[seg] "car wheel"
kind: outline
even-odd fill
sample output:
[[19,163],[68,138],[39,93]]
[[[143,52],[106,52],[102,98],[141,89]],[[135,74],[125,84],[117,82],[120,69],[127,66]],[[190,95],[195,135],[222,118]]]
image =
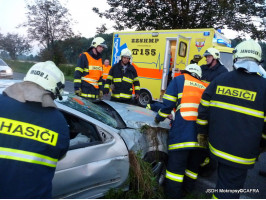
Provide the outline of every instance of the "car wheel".
[[138,105],[144,107],[148,106],[146,105],[150,103],[151,103],[152,99],[150,93],[146,90],[140,90],[140,94],[138,100]]
[[150,163],[152,167],[152,170],[154,174],[159,185],[163,185],[163,184],[165,180],[166,167],[167,161],[167,154],[163,152],[159,152],[153,151],[147,153],[144,158],[145,161]]

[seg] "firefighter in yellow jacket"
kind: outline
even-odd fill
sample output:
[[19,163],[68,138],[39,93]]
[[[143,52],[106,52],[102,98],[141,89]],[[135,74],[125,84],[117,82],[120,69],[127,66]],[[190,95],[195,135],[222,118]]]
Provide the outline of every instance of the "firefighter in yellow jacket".
[[95,99],[99,98],[99,90],[101,90],[102,84],[100,79],[102,75],[103,71],[102,64],[102,57],[101,53],[103,52],[104,48],[107,48],[107,46],[104,39],[100,37],[95,37],[97,38],[94,38],[89,49],[85,52],[80,55],[74,75],[74,86],[75,94],[76,94],[87,99],[95,100]]

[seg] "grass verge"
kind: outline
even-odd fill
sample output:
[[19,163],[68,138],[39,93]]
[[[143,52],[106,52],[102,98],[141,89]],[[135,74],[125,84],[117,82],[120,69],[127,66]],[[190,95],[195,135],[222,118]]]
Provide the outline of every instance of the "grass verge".
[[124,192],[122,189],[111,189],[105,196],[106,199],[160,199],[165,198],[163,193],[163,189],[159,186],[153,174],[151,165],[147,162],[144,161],[141,157],[141,153],[136,154],[130,150],[129,154],[130,164],[130,169],[128,181],[129,186],[129,190]]
[[[6,63],[12,68],[14,72],[22,73],[26,74],[29,69],[36,63],[34,62],[21,61],[11,60],[5,60]],[[61,64],[58,66],[60,70],[64,73],[65,77],[65,79],[69,81],[73,81],[74,79],[73,75],[74,77],[75,66],[71,65]]]

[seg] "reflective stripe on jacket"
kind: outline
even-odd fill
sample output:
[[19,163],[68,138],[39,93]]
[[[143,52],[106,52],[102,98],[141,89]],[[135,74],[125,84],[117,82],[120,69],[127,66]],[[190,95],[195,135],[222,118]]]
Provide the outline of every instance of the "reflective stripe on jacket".
[[259,149],[260,145],[264,140],[263,136],[266,132],[266,124],[265,120],[266,114],[266,79],[256,74],[249,74],[241,70],[237,70],[227,73],[225,73],[216,78],[207,88],[203,94],[199,109],[199,113],[197,121],[198,127],[198,132],[200,133],[209,135],[210,150],[213,156],[221,162],[231,166],[245,168],[252,168],[259,153]]
[[202,94],[207,86],[209,85],[187,74],[184,74],[185,78],[184,88],[183,89],[183,93],[180,106],[180,113],[181,115],[185,120],[196,121],[198,114],[198,108],[201,98]]
[[[196,119],[194,115],[189,112],[195,112],[197,111],[193,105],[196,104],[198,105],[205,86],[206,84],[196,79],[188,74],[183,74],[176,77],[172,80],[167,88],[167,90],[163,97],[163,103],[156,117],[158,121],[163,121],[171,112],[178,105],[179,109],[181,107],[183,102],[184,109],[182,110],[184,117],[180,115],[182,114],[178,108],[175,114],[175,118],[173,122],[169,133],[168,142],[169,143],[168,150],[179,150],[199,148],[203,148],[197,141]],[[184,99],[182,102],[182,97]],[[189,95],[192,94],[192,97]]]
[[105,80],[107,79],[109,72],[111,68],[111,66],[109,65],[107,66],[103,65],[103,68],[102,79]]
[[0,186],[1,190],[0,195],[0,199],[5,199],[9,198],[14,199],[20,199],[18,198],[29,199],[33,198],[38,199],[44,198],[48,199],[52,197],[52,181],[58,160],[62,158],[68,150],[69,142],[69,131],[67,123],[62,113],[56,109],[51,107],[44,108],[41,103],[35,102],[28,102],[22,103],[4,94],[0,96],[0,172],[1,170]]
[[121,64],[121,60],[120,62],[114,65],[110,70],[108,77],[104,86],[104,93],[108,93],[109,91],[110,85],[112,84],[114,85],[114,89],[112,91],[112,97],[117,99],[118,100],[128,100],[132,98],[133,87],[134,85],[135,93],[139,95],[140,89],[140,85],[138,76],[135,67],[130,64],[128,64],[125,71],[124,70],[123,66]]
[[102,59],[99,59],[97,60],[91,57],[88,52],[84,52],[85,56],[86,55],[88,62],[88,69],[85,69],[85,72],[89,72],[88,74],[82,77],[82,81],[83,80],[89,83],[94,86],[94,87],[98,89],[99,87],[98,82],[100,78],[102,75],[103,68],[102,67]]

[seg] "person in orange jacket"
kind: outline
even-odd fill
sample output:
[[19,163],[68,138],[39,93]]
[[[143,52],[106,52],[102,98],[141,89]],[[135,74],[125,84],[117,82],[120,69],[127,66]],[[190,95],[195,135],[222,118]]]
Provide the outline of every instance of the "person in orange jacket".
[[102,37],[97,37],[95,38],[94,38],[89,49],[81,54],[78,60],[77,67],[75,68],[74,77],[74,86],[75,94],[82,97],[87,99],[92,100],[100,99],[99,95],[103,93],[100,93],[101,89],[102,91],[102,86],[101,79],[103,71],[102,66],[102,53],[105,48],[107,48],[107,44],[106,46],[105,41]]
[[195,64],[190,64],[181,72],[183,73],[172,80],[167,88],[167,90],[163,97],[163,103],[155,118],[155,123],[162,121],[169,116],[174,108],[176,108],[175,117],[173,120],[168,139],[168,160],[166,174],[165,191],[167,198],[179,199],[183,197],[185,193],[190,192],[194,187],[196,179],[197,181],[198,170],[202,159],[201,155],[203,151],[204,147],[199,145],[197,141],[197,135],[196,122],[198,111],[198,106],[200,103],[201,96],[208,84],[203,82],[200,80],[202,72],[200,67]]
[[111,68],[110,64],[110,60],[109,59],[105,59],[104,62],[103,66],[102,81],[102,83],[103,87],[105,83],[108,76],[109,72]]

